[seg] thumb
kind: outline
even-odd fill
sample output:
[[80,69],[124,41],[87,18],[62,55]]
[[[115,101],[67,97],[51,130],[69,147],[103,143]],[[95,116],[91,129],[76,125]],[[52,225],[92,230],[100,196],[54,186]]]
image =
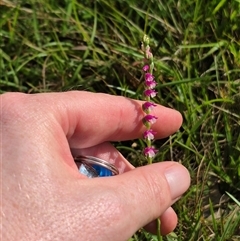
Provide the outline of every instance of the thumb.
[[[85,212],[85,221],[84,230],[95,228],[95,232],[98,236],[91,235],[92,239],[88,240],[95,240],[101,236],[101,240],[110,240],[121,241],[126,240],[132,236],[137,230],[159,217],[186,191],[190,184],[190,177],[187,169],[178,163],[174,162],[162,162],[138,168],[115,177],[99,178],[88,180],[88,200],[87,204],[84,208]],[[90,222],[92,226],[88,227],[87,222]],[[89,220],[87,212],[91,213]],[[89,210],[90,206],[92,211]]]
[[163,162],[135,169],[122,175],[118,176],[119,180],[115,180],[118,185],[118,194],[121,201],[124,208],[122,214],[124,217],[127,227],[131,226],[134,232],[162,215],[189,187],[190,183],[190,175],[186,168],[180,164],[175,162]]

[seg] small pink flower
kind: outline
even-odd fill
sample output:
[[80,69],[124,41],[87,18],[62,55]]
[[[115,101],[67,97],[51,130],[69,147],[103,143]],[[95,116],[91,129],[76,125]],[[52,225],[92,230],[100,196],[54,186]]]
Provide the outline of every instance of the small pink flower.
[[156,87],[157,83],[154,79],[154,76],[152,74],[148,73],[146,73],[145,76],[145,82],[146,86],[150,89],[154,89]]
[[150,48],[148,45],[145,50],[146,57],[147,59],[151,59],[153,56],[150,50]]
[[149,65],[146,65],[142,68],[144,72],[148,71],[149,69]]
[[148,157],[153,158],[157,152],[157,150],[153,147],[146,147],[144,150],[144,155]]
[[150,89],[154,89],[156,87],[157,83],[157,82],[153,80],[151,81],[145,81],[146,86]]
[[155,116],[149,114],[145,116],[143,120],[144,121],[149,123],[154,124],[158,118]]
[[153,108],[157,106],[155,103],[151,102],[145,102],[142,106],[144,111],[149,111],[153,110]]
[[157,92],[156,91],[151,89],[148,89],[144,91],[144,95],[148,97],[154,98],[156,96]]
[[154,139],[154,135],[157,133],[151,129],[150,130],[146,130],[143,134],[144,139],[153,140]]
[[148,73],[146,73],[145,76],[145,81],[153,81],[154,80],[154,76],[152,74]]

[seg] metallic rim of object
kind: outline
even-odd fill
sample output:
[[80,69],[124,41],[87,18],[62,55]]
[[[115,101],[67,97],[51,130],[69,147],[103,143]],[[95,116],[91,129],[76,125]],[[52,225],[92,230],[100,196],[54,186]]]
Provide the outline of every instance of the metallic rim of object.
[[102,159],[96,157],[90,156],[78,156],[74,157],[75,162],[79,162],[84,164],[85,163],[89,165],[89,164],[98,165],[107,169],[111,171],[112,173],[112,175],[117,175],[119,174],[119,170],[112,164],[111,164],[108,162]]

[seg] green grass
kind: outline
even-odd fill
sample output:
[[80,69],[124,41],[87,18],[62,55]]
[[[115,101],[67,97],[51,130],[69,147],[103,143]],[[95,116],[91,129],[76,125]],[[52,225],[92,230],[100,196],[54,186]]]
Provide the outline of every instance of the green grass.
[[[74,89],[122,95],[137,99],[141,98],[142,89],[141,78],[142,54],[139,48],[139,42],[145,32],[151,39],[151,46],[155,59],[155,74],[159,84],[157,102],[177,109],[182,113],[184,120],[181,130],[169,138],[155,142],[161,148],[156,160],[164,160],[173,159],[180,162],[187,167],[191,174],[192,184],[186,195],[174,206],[179,216],[178,229],[163,239],[169,241],[196,240],[240,240],[240,124],[240,0],[220,0],[203,1],[197,0],[175,1],[141,1],[137,0],[123,1],[106,0],[92,1],[69,0],[63,1],[32,1],[14,1],[2,0],[0,4],[0,52],[0,87],[1,93],[8,91],[19,91],[29,93],[59,91],[65,91]],[[145,165],[144,159],[140,156],[142,141],[137,140],[115,144],[120,150],[135,166]],[[132,238],[132,241],[157,240],[154,236],[140,229]]]

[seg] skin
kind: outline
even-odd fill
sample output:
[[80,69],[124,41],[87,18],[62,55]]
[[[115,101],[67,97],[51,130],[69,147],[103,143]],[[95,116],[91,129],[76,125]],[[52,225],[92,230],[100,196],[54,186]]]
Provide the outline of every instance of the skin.
[[[141,122],[143,115],[141,108],[142,102],[122,97],[78,91],[71,92],[40,94],[9,93],[1,95],[1,116],[0,120],[2,141],[1,160],[1,184],[2,192],[1,207],[2,229],[3,240],[85,240],[124,241],[131,237],[138,229],[145,226],[148,230],[154,232],[156,225],[155,219],[161,217],[161,234],[167,234],[175,228],[177,223],[177,216],[171,206],[186,191],[190,184],[189,172],[181,164],[171,161],[163,162],[135,169],[110,143],[110,141],[130,140],[141,137],[144,127]],[[79,173],[72,156],[78,154],[95,156],[106,160],[116,165],[120,171],[120,175],[112,177],[89,179]],[[175,132],[181,126],[182,118],[179,112],[158,105],[152,113],[159,118],[152,128],[157,132],[156,138],[166,137]]]

